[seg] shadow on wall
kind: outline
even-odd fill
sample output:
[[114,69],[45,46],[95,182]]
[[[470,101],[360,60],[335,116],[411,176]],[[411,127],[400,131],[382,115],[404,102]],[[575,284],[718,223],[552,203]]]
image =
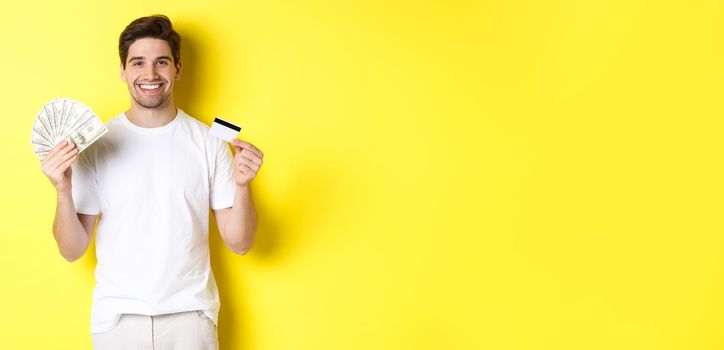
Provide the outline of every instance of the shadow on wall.
[[[193,98],[198,91],[193,91],[194,87],[198,88],[198,70],[203,66],[205,57],[197,53],[199,45],[197,45],[198,39],[191,33],[182,33],[181,56],[181,60],[183,65],[181,77],[176,83],[174,89],[174,96],[175,102],[179,108],[183,109],[190,115],[195,117],[200,116],[197,108],[194,108],[196,102]],[[202,88],[207,89],[211,88],[209,85]]]
[[[243,294],[234,293],[224,280],[228,278],[234,278],[230,270],[235,270],[228,262],[221,259],[220,255],[223,250],[229,250],[219,233],[218,227],[212,215],[211,216],[209,234],[209,242],[211,254],[211,265],[217,284],[221,306],[219,316],[219,323],[218,332],[220,349],[229,349],[242,343],[248,343],[250,336],[246,334],[241,334],[240,330],[245,328],[241,325],[245,322],[253,322],[254,315],[250,315],[247,305],[252,302]],[[259,221],[254,244],[252,248],[253,253],[259,255],[264,259],[269,258],[272,252],[263,250],[264,245],[269,247],[277,233],[273,224],[274,220],[261,218],[268,218],[269,212],[256,195],[254,201]],[[248,255],[243,257],[239,256],[232,260],[232,264],[236,262],[243,263],[244,259],[248,259]]]
[[[243,264],[246,259],[253,259],[261,263],[281,268],[297,255],[309,255],[317,251],[315,240],[320,237],[305,237],[306,233],[326,225],[328,221],[328,213],[344,199],[345,193],[341,185],[345,176],[342,167],[331,160],[314,159],[314,155],[295,165],[289,166],[291,181],[287,190],[283,191],[283,201],[271,203],[267,197],[258,196],[259,189],[266,187],[264,180],[264,172],[272,168],[281,169],[273,164],[274,155],[265,155],[265,166],[252,183],[252,193],[258,218],[258,225],[253,247],[247,256],[238,256],[230,262],[220,258],[220,252],[229,249],[221,238],[212,216],[210,223],[210,240],[212,267],[219,288],[221,307],[219,319],[219,337],[221,349],[244,348],[255,348],[258,344],[253,334],[243,334],[239,331],[251,327],[243,327],[243,323],[254,323],[254,315],[250,313],[250,305],[255,302],[244,295],[234,294],[232,290],[223,280],[236,277],[229,270],[239,271],[230,265],[236,262]],[[241,285],[242,293],[245,287]]]
[[[330,160],[319,160],[312,156],[306,161],[287,167],[291,180],[287,189],[278,192],[282,193],[283,201],[268,202],[269,197],[261,197],[256,189],[265,188],[264,173],[270,169],[281,169],[273,163],[273,155],[265,156],[266,162],[257,179],[252,182],[252,194],[258,218],[258,225],[254,242],[249,255],[226,261],[220,259],[220,252],[229,249],[221,238],[215,222],[210,221],[209,242],[211,249],[211,264],[219,289],[221,308],[219,315],[219,344],[222,349],[253,348],[258,344],[254,334],[244,334],[239,331],[253,329],[242,322],[253,322],[254,315],[250,315],[250,305],[255,302],[246,296],[243,290],[232,290],[222,278],[234,278],[234,273],[239,269],[235,262],[243,264],[246,259],[253,259],[266,264],[268,268],[284,268],[296,256],[313,255],[320,250],[315,240],[320,240],[319,235],[308,235],[309,231],[326,225],[329,220],[328,215],[340,205],[341,197],[346,196],[341,179],[346,176],[343,167]],[[343,228],[339,228],[338,236],[344,236]]]
[[[223,70],[218,68],[226,65],[224,52],[217,48],[224,46],[217,42],[219,36],[209,31],[208,26],[203,23],[193,23],[185,22],[180,24],[181,46],[181,60],[183,64],[181,78],[175,83],[174,92],[176,105],[195,118],[202,119],[210,123],[215,112],[203,108],[203,106],[217,107],[219,99],[238,101],[244,99],[244,91],[234,90],[221,92],[218,82],[226,77],[219,75]],[[234,66],[229,69],[239,69],[238,65],[244,62],[234,62]],[[203,103],[198,99],[199,95],[204,99]],[[183,28],[194,28],[187,30]]]

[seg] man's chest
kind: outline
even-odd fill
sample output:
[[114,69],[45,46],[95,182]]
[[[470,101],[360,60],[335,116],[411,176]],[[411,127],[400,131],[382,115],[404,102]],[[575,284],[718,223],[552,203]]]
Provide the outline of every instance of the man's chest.
[[119,142],[112,144],[102,162],[96,166],[99,193],[101,198],[109,203],[120,203],[142,199],[153,198],[182,198],[186,197],[199,198],[208,198],[209,186],[209,168],[204,149],[189,143],[158,140],[161,142]]

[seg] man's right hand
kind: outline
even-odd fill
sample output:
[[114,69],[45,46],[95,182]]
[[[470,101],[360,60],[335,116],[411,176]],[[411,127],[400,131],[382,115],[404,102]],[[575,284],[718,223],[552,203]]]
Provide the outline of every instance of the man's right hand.
[[71,175],[72,171],[71,164],[77,159],[78,151],[74,143],[64,140],[55,146],[46,156],[41,162],[42,170],[56,188],[58,192],[64,192],[68,193],[71,189]]

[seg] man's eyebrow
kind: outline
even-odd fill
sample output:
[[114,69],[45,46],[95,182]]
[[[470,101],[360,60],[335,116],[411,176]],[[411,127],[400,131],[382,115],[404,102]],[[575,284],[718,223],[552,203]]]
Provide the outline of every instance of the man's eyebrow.
[[[131,62],[135,60],[142,60],[146,57],[142,56],[134,56],[129,59],[128,62]],[[160,56],[156,58],[156,60],[167,59],[167,60],[171,60],[172,59],[168,56]]]

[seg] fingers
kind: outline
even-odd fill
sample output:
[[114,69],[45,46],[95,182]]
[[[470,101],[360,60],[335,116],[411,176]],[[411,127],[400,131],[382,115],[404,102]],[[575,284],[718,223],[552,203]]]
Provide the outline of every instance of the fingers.
[[239,157],[237,161],[237,167],[242,167],[242,166],[247,168],[255,173],[260,169],[260,166],[256,164],[247,158],[243,157]]
[[53,147],[49,153],[47,154],[45,159],[51,158],[53,155],[72,145],[74,146],[74,144],[66,140],[63,140]]
[[53,163],[47,165],[44,169],[47,174],[61,173],[60,174],[64,173],[68,166],[72,164],[78,156],[78,149],[73,149],[73,150],[65,154],[57,156]]
[[52,168],[57,166],[66,160],[75,153],[78,153],[78,150],[72,142],[69,142],[66,146],[59,148],[59,150],[45,159],[48,161],[48,166]]
[[61,173],[64,173],[67,169],[67,168],[71,166],[73,162],[77,159],[78,155],[76,151],[75,153],[58,166],[57,171]]
[[241,151],[236,154],[251,161],[255,164],[260,165],[262,165],[263,162],[264,161],[255,154],[247,149],[242,149]]
[[262,152],[256,147],[250,143],[237,139],[233,139],[231,143],[235,148],[235,149],[239,150],[238,148],[246,149],[251,151],[256,154],[259,158],[263,158],[263,152]]
[[77,148],[73,147],[73,149],[68,152],[67,152],[61,156],[59,155],[60,159],[61,157],[60,164],[62,164],[75,157],[78,155],[79,151]]
[[42,161],[43,167],[49,170],[52,170],[65,161],[74,154],[78,153],[74,143],[65,141],[60,142]]

